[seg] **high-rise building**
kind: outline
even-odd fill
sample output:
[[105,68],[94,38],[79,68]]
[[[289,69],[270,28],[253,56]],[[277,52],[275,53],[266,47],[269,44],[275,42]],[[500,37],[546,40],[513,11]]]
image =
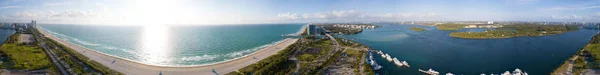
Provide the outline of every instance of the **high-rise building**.
[[316,25],[309,24],[308,26],[307,35],[311,35],[314,34],[316,29],[317,29]]
[[33,20],[31,22],[31,27],[36,27],[36,22],[37,21]]

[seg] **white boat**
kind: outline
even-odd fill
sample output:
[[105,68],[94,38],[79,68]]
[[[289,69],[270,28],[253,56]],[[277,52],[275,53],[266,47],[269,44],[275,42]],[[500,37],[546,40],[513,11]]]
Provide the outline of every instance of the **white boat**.
[[369,58],[367,59],[373,59],[373,57],[370,53],[368,54]]
[[512,74],[508,71],[505,71],[505,72],[500,75],[510,75]]
[[418,69],[419,71],[430,75],[439,75],[439,72],[438,72],[434,70],[430,69],[426,71],[424,70]]
[[444,74],[447,75],[454,75],[456,74],[449,73]]
[[438,75],[440,73],[430,68],[427,72],[432,73],[430,74]]
[[523,72],[519,69],[517,69],[519,68],[515,69],[515,71],[513,71],[512,75],[528,75],[528,74]]
[[378,70],[382,68],[382,66],[378,65],[372,68],[375,70]]
[[391,55],[390,57],[388,54],[385,54],[385,58],[389,61],[392,61]]
[[402,61],[402,64],[407,67],[410,67],[410,65],[407,65],[409,64],[405,61]]
[[398,59],[394,57],[393,60],[394,64],[400,67],[404,65],[398,60]]
[[382,58],[386,58],[385,54],[381,54]]

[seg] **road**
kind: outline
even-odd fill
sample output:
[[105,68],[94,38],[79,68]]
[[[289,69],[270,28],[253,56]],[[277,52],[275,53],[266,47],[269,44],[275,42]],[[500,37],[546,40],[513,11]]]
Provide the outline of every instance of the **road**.
[[[70,74],[72,75],[76,73],[73,70],[72,66],[70,66],[63,60],[72,60],[78,62],[77,64],[73,64],[81,66],[90,73],[97,73],[97,70],[93,69],[94,68],[89,68],[89,65],[86,64],[81,60],[75,57],[70,53],[62,48],[58,47],[59,46],[52,42],[44,42],[49,39],[47,39],[42,36],[39,35],[42,35],[34,31],[34,32],[32,33],[37,35],[34,35],[34,39],[36,39],[39,45],[40,46],[42,47],[51,58],[51,59],[59,69],[59,72],[60,70],[62,74]],[[68,54],[69,59],[63,59],[56,53],[53,51],[61,51],[67,54]],[[50,46],[50,45],[55,48],[48,47]]]
[[44,41],[39,41],[41,40],[45,40],[43,39],[38,35],[40,34],[38,34],[34,32],[33,34],[37,34],[37,35],[38,36],[34,35],[34,38],[38,40],[35,41],[37,41],[39,45],[40,46],[46,51],[45,53],[49,56],[51,60],[58,69],[61,74],[65,75],[69,75],[69,72],[67,72],[67,68],[68,69],[70,68],[62,61],[60,61],[60,58],[52,51],[48,47]]

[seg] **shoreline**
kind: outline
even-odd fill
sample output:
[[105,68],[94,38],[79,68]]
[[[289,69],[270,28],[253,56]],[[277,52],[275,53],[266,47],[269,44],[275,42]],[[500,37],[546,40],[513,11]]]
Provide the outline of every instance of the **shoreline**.
[[[240,68],[242,68],[259,61],[267,57],[275,54],[281,50],[286,48],[297,41],[299,39],[287,38],[282,40],[271,44],[271,46],[265,47],[261,49],[250,54],[229,60],[214,63],[210,64],[197,65],[187,66],[177,66],[155,65],[142,63],[137,61],[119,57],[117,56],[107,54],[94,50],[83,47],[61,39],[53,35],[48,33],[44,30],[37,28],[35,28],[39,31],[46,37],[56,41],[60,44],[64,45],[89,58],[92,60],[99,62],[99,63],[117,71],[121,72],[125,74],[157,74],[161,73],[170,74],[213,74],[213,69],[220,74],[228,73],[233,71],[237,71]],[[90,52],[83,52],[85,51],[92,51]],[[115,64],[111,62],[116,61]]]

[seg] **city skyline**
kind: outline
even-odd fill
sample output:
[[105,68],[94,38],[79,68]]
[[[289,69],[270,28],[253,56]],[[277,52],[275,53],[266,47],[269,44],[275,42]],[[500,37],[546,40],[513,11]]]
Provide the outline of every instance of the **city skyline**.
[[70,0],[42,0],[38,1],[28,0],[1,0],[0,6],[0,21],[24,21],[35,20],[41,23],[76,24],[130,25],[167,24],[237,24],[260,23],[294,23],[325,22],[382,22],[405,21],[541,21],[564,22],[600,22],[600,0],[579,0],[575,1],[559,0],[458,0],[448,1],[442,0],[422,1],[400,0],[391,1],[377,0],[372,1],[358,0],[331,0],[327,1],[313,0],[289,0],[285,1],[265,0],[247,1],[225,0],[205,0],[201,1],[183,0]]

